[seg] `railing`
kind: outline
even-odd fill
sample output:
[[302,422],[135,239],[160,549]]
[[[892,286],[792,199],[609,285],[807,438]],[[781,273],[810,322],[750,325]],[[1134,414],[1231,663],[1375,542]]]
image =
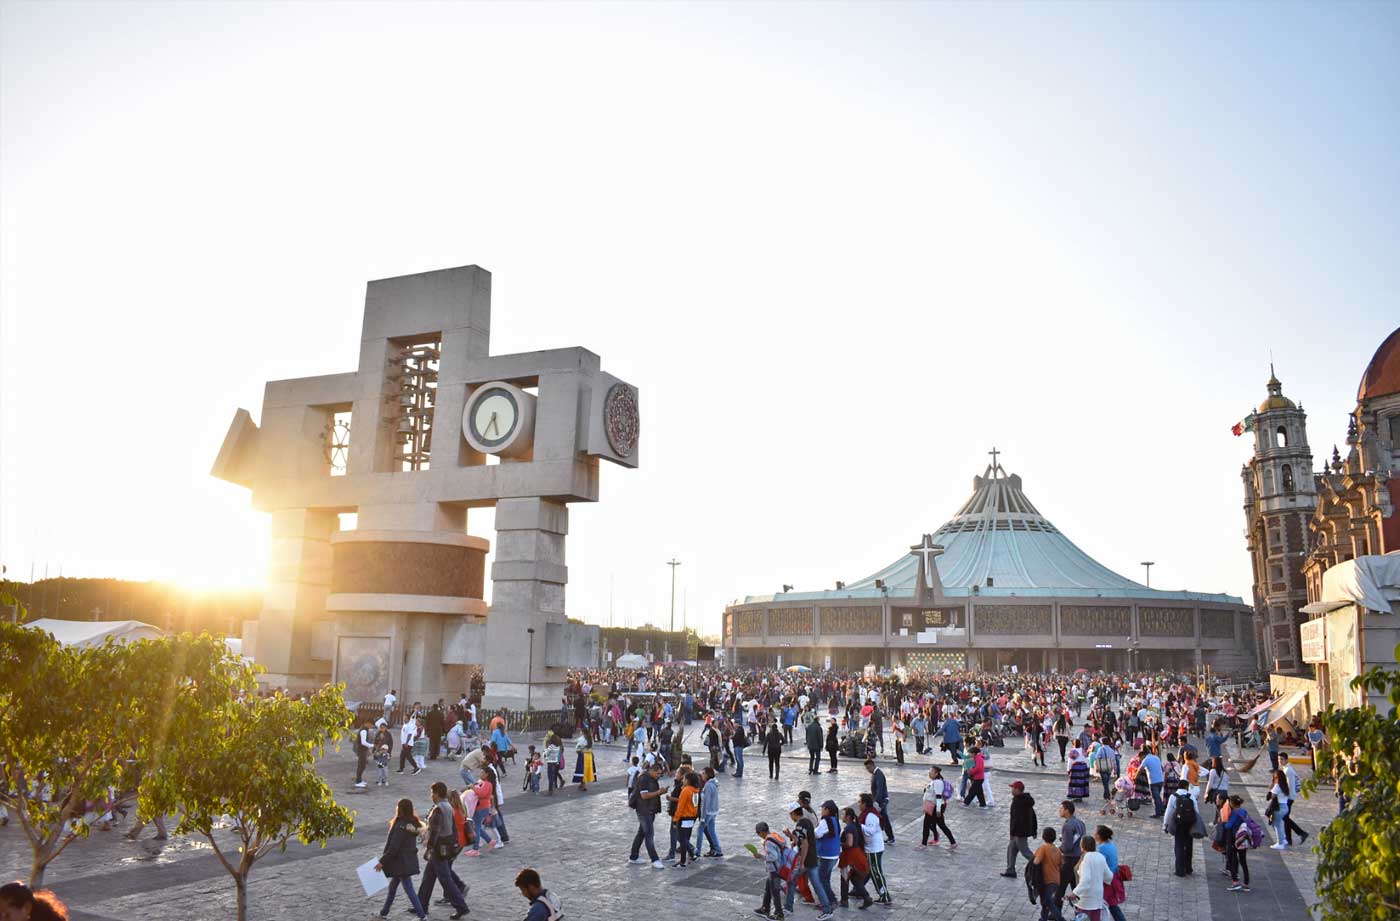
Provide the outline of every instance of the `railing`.
[[[508,710],[505,715],[507,732],[545,732],[553,729],[561,738],[571,738],[576,730],[572,721],[560,721],[560,711],[556,709],[544,710],[532,709],[528,711]],[[354,708],[354,725],[359,726],[364,720],[375,721],[384,716],[384,709],[381,703],[366,701],[357,704]],[[401,726],[409,711],[403,704],[396,704],[391,711],[390,722],[392,726]],[[483,714],[480,718],[482,722],[481,733],[486,735],[489,719],[496,714]]]

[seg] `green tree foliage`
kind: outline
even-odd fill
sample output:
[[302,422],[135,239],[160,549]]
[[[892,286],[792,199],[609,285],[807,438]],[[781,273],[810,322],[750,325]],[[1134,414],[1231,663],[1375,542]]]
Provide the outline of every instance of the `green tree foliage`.
[[1320,832],[1316,881],[1324,921],[1392,921],[1400,916],[1400,718],[1400,671],[1375,669],[1354,679],[1351,687],[1386,696],[1392,707],[1387,714],[1368,707],[1342,709],[1330,708],[1322,719],[1327,743],[1318,749],[1318,773],[1304,788],[1309,795],[1317,788],[1319,778],[1335,777],[1339,792],[1350,802],[1346,809]]
[[169,743],[203,723],[207,715],[251,683],[251,672],[239,668],[220,639],[185,635],[84,649],[62,646],[48,633],[0,622],[0,802],[16,814],[32,850],[30,884],[41,885],[47,868],[75,838],[88,835],[88,815],[106,808],[91,805],[128,797],[152,776]]
[[[227,700],[206,721],[168,748],[155,778],[142,786],[139,807],[141,816],[181,811],[176,833],[197,833],[206,838],[236,885],[238,921],[247,918],[247,881],[255,862],[274,850],[285,850],[292,836],[307,845],[354,833],[352,813],[338,804],[314,765],[327,743],[339,738],[352,719],[342,700],[343,685],[324,687],[305,702],[277,695],[271,699]],[[233,848],[223,826],[231,823]]]

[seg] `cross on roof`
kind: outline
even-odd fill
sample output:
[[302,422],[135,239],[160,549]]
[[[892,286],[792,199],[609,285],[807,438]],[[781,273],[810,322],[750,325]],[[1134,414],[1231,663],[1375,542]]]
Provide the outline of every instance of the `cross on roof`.
[[934,542],[931,534],[924,534],[920,544],[911,547],[911,554],[920,558],[922,572],[927,586],[932,587],[932,574],[935,569],[934,559],[945,552],[945,547]]

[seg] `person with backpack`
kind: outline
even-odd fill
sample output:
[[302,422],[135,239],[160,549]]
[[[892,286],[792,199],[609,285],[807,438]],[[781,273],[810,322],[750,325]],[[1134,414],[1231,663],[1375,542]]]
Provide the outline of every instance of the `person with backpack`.
[[939,842],[939,828],[947,836],[950,848],[957,848],[956,840],[946,823],[946,808],[953,791],[950,782],[943,779],[940,766],[931,766],[928,774],[929,782],[925,788],[923,796],[923,808],[924,814],[921,844],[914,849],[921,851],[927,849],[931,832],[935,847]]
[[388,918],[398,888],[403,888],[417,917],[425,920],[427,915],[412,883],[412,877],[419,873],[416,844],[424,823],[416,814],[411,800],[404,798],[398,801],[396,815],[391,821],[385,848],[375,866],[375,870],[383,872],[390,881],[384,904],[379,914],[381,918]]
[[793,848],[796,852],[793,871],[786,897],[786,911],[792,913],[794,904],[798,878],[805,876],[808,888],[816,897],[821,906],[817,921],[832,921],[832,907],[827,891],[820,878],[819,860],[816,850],[814,822],[808,817],[801,802],[795,802],[790,805],[789,814],[794,824],[793,830],[789,833]]
[[1115,770],[1117,761],[1117,754],[1107,735],[1100,739],[1100,743],[1093,757],[1094,768],[1101,782],[1105,801],[1112,800],[1112,776]]
[[662,768],[659,761],[652,761],[637,778],[629,797],[628,806],[636,811],[638,822],[638,829],[632,843],[629,864],[640,865],[646,862],[640,859],[640,848],[645,844],[651,865],[654,869],[663,869],[665,865],[659,859],[654,840],[654,822],[660,811],[660,800],[664,792],[660,786],[659,778]]
[[1185,781],[1179,781],[1173,794],[1169,796],[1163,820],[1163,831],[1173,836],[1175,858],[1174,875],[1181,878],[1192,874],[1193,837],[1199,817],[1195,802]]
[[450,916],[453,920],[463,918],[469,911],[461,892],[455,882],[451,864],[461,850],[457,828],[445,783],[439,781],[432,784],[431,793],[434,804],[427,821],[428,831],[426,853],[427,866],[417,894],[419,903],[425,905],[429,902],[435,883],[440,882],[445,893],[456,913]]
[[558,896],[543,888],[541,879],[537,871],[532,868],[524,868],[516,875],[515,886],[531,904],[524,921],[563,921],[562,902]]
[[790,874],[790,849],[780,836],[772,834],[767,822],[758,822],[755,827],[755,833],[762,843],[755,856],[763,860],[767,874],[761,907],[753,909],[755,914],[778,921],[783,918],[783,882]]
[[1233,794],[1228,800],[1230,813],[1225,825],[1226,868],[1232,882],[1227,891],[1248,892],[1250,879],[1247,858],[1248,851],[1262,844],[1263,830],[1248,814],[1243,805],[1243,798]]

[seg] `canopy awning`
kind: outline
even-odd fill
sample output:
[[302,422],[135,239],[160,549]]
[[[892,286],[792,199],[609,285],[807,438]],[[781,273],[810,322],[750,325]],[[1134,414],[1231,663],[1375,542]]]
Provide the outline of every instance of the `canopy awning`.
[[1307,690],[1294,690],[1286,693],[1276,700],[1275,705],[1269,709],[1267,726],[1281,721],[1291,714],[1296,707],[1304,701],[1308,694]]
[[164,635],[164,631],[155,626],[134,620],[95,622],[44,618],[25,623],[24,627],[41,630],[50,634],[62,645],[86,648],[101,646],[109,637],[123,644],[142,639],[155,638]]
[[1271,710],[1274,706],[1284,695],[1278,695],[1265,702],[1258,705],[1245,716],[1246,719],[1257,716],[1266,711]]
[[1347,606],[1352,603],[1349,601],[1319,601],[1303,606],[1299,612],[1311,615],[1324,614],[1334,611]]

